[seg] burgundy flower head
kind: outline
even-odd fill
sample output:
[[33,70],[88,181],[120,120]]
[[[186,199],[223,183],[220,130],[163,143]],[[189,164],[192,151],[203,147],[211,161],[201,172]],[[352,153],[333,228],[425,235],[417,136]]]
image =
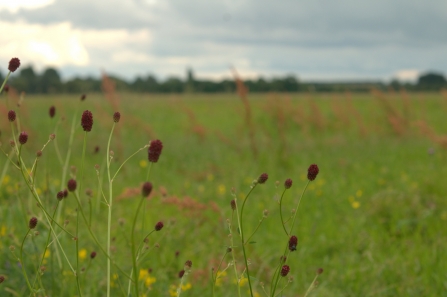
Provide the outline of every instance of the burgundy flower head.
[[91,251],[90,258],[93,259],[96,257],[97,254],[94,250],[92,253]]
[[319,173],[319,169],[317,165],[315,164],[309,165],[308,172],[307,176],[310,181],[316,180],[315,179]]
[[91,131],[93,124],[93,117],[92,113],[88,110],[85,110],[82,115],[81,120],[81,124],[83,128],[84,131],[89,132]]
[[260,175],[257,181],[260,184],[264,184],[268,179],[268,174],[266,173],[264,173]]
[[280,273],[282,277],[283,277],[287,276],[290,270],[290,267],[287,265],[283,265],[281,269],[281,272]]
[[159,222],[155,225],[155,229],[156,231],[160,231],[163,227],[163,225],[164,227],[163,222],[159,221],[161,222]]
[[20,60],[17,58],[12,58],[9,63],[8,68],[9,71],[14,72],[20,67]]
[[19,139],[19,143],[23,145],[27,142],[28,138],[28,134],[24,131],[22,131],[19,136],[18,139]]
[[178,277],[181,278],[182,278],[185,272],[185,270],[181,270],[178,274]]
[[38,219],[36,217],[32,217],[29,222],[29,227],[30,229],[34,229],[36,226],[38,222]]
[[286,180],[284,184],[285,188],[286,189],[290,189],[293,183],[291,179],[290,178]]
[[55,106],[51,106],[49,109],[49,114],[52,119],[55,115],[55,110],[56,112]]
[[115,112],[113,116],[113,119],[115,123],[118,123],[120,119],[120,114],[119,112]]
[[185,269],[191,269],[192,265],[192,261],[191,260],[187,260],[184,265],[185,267]]
[[323,272],[323,268],[318,268],[316,272],[318,275],[322,274]]
[[236,202],[233,198],[233,200],[231,200],[230,205],[231,205],[231,209],[234,210],[236,210]]
[[154,163],[157,162],[161,154],[163,147],[163,145],[161,141],[159,140],[152,140],[148,149],[148,159],[149,161]]
[[298,238],[294,235],[290,237],[289,242],[289,250],[291,251],[295,251],[298,243]]
[[16,118],[16,112],[14,110],[10,110],[8,113],[8,119],[10,122],[14,122]]
[[149,182],[145,182],[142,187],[142,196],[144,197],[148,197],[152,190],[152,184]]
[[67,198],[68,196],[68,191],[69,190],[65,189],[63,191],[64,198]]
[[60,202],[64,197],[64,191],[59,191],[57,194],[57,198]]
[[0,284],[4,282],[5,278],[3,275],[0,275]]
[[67,185],[68,191],[73,192],[76,190],[77,184],[76,180],[72,179],[70,179],[67,183]]

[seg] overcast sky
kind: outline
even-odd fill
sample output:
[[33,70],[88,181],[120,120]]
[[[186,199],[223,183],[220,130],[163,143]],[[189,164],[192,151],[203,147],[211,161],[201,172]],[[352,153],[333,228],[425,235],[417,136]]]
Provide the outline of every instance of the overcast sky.
[[184,77],[188,67],[193,68],[196,77],[218,79],[230,76],[230,65],[234,66],[243,77],[271,76],[293,74],[302,80],[389,79],[396,77],[403,79],[415,79],[418,74],[431,70],[447,74],[447,1],[443,0],[369,0],[143,0],[0,0],[0,65],[4,65],[1,71],[5,75],[10,57],[20,57],[23,66],[31,64],[39,71],[48,66],[57,66],[64,78],[90,75],[99,76],[102,70],[129,79],[154,73],[159,79],[172,75]]

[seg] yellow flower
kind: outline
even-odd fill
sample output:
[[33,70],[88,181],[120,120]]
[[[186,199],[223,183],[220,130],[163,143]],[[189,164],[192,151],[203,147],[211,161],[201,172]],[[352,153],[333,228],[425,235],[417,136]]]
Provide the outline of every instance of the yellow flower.
[[357,197],[361,197],[363,193],[362,190],[357,190],[356,195]]
[[2,225],[0,228],[0,236],[5,236],[6,234],[6,229],[7,231],[6,226]]
[[248,281],[248,279],[246,278],[242,278],[241,280],[240,278],[239,285],[240,287],[244,286]]
[[82,260],[84,260],[87,256],[87,250],[85,249],[81,249],[78,254],[79,258]]
[[147,161],[146,160],[142,160],[139,162],[139,166],[142,168],[146,168],[147,166]]
[[221,286],[222,284],[222,277],[224,277],[228,274],[227,273],[226,271],[218,271],[216,277],[216,286]]
[[177,287],[175,285],[171,285],[169,289],[169,295],[172,297],[176,297],[177,295]]
[[48,249],[45,251],[44,258],[48,258],[50,255],[50,250]]
[[148,271],[149,270],[144,269],[140,269],[139,276],[139,281],[144,280],[144,283],[146,287],[150,288],[151,285],[156,282],[156,278],[151,276],[150,275]]
[[10,181],[10,176],[9,175],[5,175],[2,181],[3,186],[4,185],[7,185]]
[[225,186],[221,184],[221,185],[218,186],[218,192],[220,195],[224,195],[226,191],[226,187]]
[[182,291],[185,291],[191,289],[192,286],[189,282],[181,286]]
[[139,280],[141,280],[145,279],[148,275],[149,274],[148,270],[144,269],[140,269],[139,274]]
[[144,281],[146,287],[150,288],[152,284],[156,282],[156,278],[151,276],[149,276],[145,279],[145,283]]
[[356,201],[355,201],[351,202],[351,204],[352,208],[356,209],[360,207],[360,202]]

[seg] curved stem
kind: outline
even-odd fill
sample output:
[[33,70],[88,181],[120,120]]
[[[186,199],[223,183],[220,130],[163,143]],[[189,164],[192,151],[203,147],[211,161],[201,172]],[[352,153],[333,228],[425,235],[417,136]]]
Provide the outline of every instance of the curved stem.
[[282,201],[284,194],[286,190],[285,188],[280,198],[279,205],[280,205],[280,209],[279,209],[281,221],[283,228],[287,236],[289,236],[289,234],[286,229],[285,226],[285,224],[282,213]]

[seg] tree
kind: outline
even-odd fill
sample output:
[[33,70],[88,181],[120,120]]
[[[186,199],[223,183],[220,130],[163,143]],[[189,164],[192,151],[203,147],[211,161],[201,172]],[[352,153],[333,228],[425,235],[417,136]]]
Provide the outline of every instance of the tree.
[[446,87],[447,83],[446,79],[445,78],[442,74],[431,72],[425,74],[420,76],[418,79],[417,88],[423,90],[438,90],[442,88],[442,87]]
[[60,76],[56,69],[52,68],[47,68],[43,73],[40,78],[40,87],[42,92],[45,93],[58,93],[62,91],[62,85],[61,81]]

